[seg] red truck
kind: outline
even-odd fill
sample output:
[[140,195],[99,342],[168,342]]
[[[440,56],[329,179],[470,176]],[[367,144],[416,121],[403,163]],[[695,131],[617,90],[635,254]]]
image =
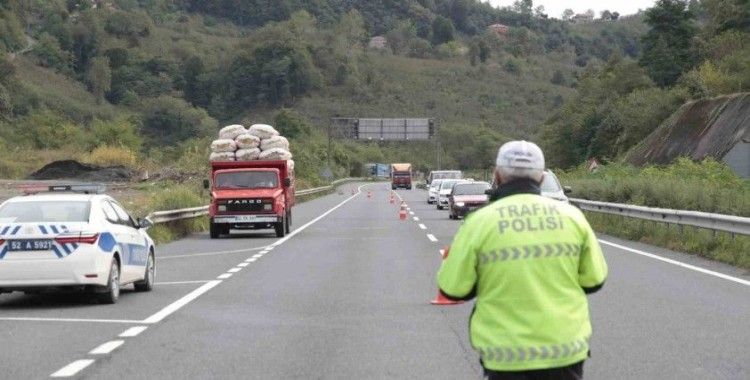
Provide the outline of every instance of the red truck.
[[392,189],[394,190],[398,188],[405,188],[411,190],[412,188],[412,165],[409,163],[395,163],[391,165],[391,181]]
[[231,229],[274,229],[277,237],[282,237],[289,232],[292,218],[292,208],[295,203],[294,174],[287,161],[251,161],[211,162],[211,181],[204,181],[204,187],[211,189],[211,198],[209,210],[210,220],[210,235],[213,240],[229,233]]

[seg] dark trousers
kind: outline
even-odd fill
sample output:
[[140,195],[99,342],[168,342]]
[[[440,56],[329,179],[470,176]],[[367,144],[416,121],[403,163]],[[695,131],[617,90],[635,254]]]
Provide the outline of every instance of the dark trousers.
[[584,361],[582,361],[565,367],[538,370],[518,371],[497,371],[485,369],[485,375],[487,379],[492,380],[583,380],[583,367]]

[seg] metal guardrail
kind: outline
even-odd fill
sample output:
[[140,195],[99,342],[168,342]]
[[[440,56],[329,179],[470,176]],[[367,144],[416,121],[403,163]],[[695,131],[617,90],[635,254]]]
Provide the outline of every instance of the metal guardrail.
[[693,211],[666,209],[595,201],[572,198],[568,201],[583,210],[593,212],[603,213],[683,226],[690,226],[735,234],[750,235],[750,218],[736,216]]
[[[209,211],[209,206],[200,206],[202,207],[197,207],[175,210],[158,211],[150,213],[147,217],[152,223],[157,224],[169,222],[177,220],[186,219],[207,215]],[[362,178],[345,178],[332,182],[331,185],[309,189],[295,191],[295,196],[303,196],[315,194],[335,189],[339,185],[347,182],[365,180]]]

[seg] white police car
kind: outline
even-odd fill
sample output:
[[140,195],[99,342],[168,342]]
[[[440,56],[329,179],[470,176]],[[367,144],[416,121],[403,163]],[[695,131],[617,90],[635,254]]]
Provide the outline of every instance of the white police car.
[[103,194],[104,188],[99,185],[64,185],[25,188],[27,195],[13,198],[0,205],[0,293],[13,291],[36,292],[46,288],[70,288],[92,291],[102,303],[116,303],[119,297],[121,285],[133,283],[137,291],[151,291],[154,285],[155,254],[153,241],[144,230],[152,224],[147,220],[135,222],[113,198]]

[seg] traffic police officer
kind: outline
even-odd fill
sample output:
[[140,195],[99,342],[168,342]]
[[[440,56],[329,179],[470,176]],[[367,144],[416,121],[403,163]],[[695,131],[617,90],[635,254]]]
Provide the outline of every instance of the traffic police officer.
[[476,304],[470,320],[471,344],[478,352],[487,377],[493,379],[582,379],[583,363],[588,356],[591,327],[586,295],[601,288],[607,276],[607,266],[595,235],[583,214],[573,206],[539,195],[545,166],[543,153],[537,145],[524,141],[513,141],[503,145],[498,152],[495,180],[499,186],[495,201],[470,215],[456,234],[448,255],[438,273],[438,286],[447,298],[466,300],[476,297]]

